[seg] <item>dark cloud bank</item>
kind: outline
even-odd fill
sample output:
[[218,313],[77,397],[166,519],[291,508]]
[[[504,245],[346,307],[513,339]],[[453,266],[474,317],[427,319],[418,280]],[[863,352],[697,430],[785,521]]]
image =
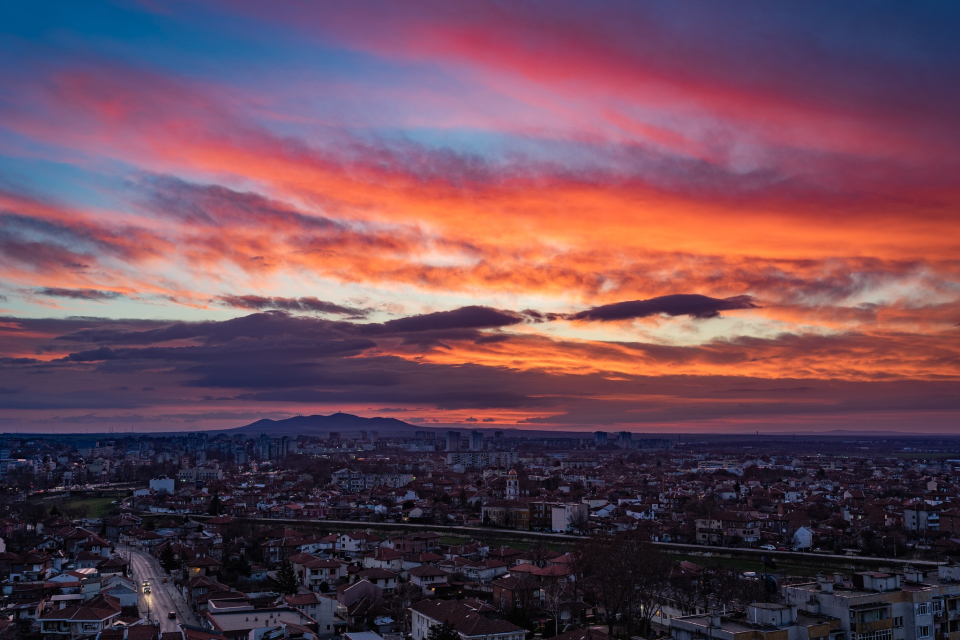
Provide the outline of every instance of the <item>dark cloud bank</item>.
[[[227,403],[243,412],[301,407],[316,412],[339,405],[372,406],[416,405],[444,410],[488,410],[521,409],[539,414],[529,424],[593,425],[703,423],[738,419],[801,420],[883,414],[905,416],[904,428],[922,429],[932,411],[952,419],[960,413],[960,387],[953,381],[886,380],[846,381],[803,377],[773,380],[736,376],[736,365],[762,358],[789,358],[821,350],[833,353],[850,348],[881,348],[864,336],[796,336],[718,340],[698,346],[670,346],[641,343],[620,344],[639,364],[663,365],[696,363],[729,366],[730,375],[634,375],[599,373],[573,376],[526,367],[431,363],[417,360],[423,353],[494,341],[515,345],[519,354],[531,341],[590,357],[586,350],[611,349],[608,343],[574,343],[501,331],[521,323],[547,320],[544,316],[473,306],[376,323],[338,320],[274,309],[219,322],[114,321],[99,319],[3,319],[4,342],[20,353],[66,353],[52,362],[23,356],[0,358],[0,387],[12,392],[0,394],[0,410],[116,410],[181,414],[212,402]],[[617,320],[661,314],[710,318],[729,309],[753,308],[753,301],[745,297],[718,299],[701,296],[667,296],[650,300],[603,306],[567,316],[581,321]]]

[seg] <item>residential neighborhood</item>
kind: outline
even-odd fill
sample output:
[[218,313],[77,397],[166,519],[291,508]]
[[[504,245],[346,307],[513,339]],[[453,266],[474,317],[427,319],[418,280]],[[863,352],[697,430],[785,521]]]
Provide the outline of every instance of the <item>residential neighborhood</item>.
[[[328,438],[253,439],[204,434],[74,442],[42,438],[5,442],[23,455],[5,474],[0,563],[6,629],[22,638],[102,638],[106,640],[336,638],[429,640],[449,624],[461,638],[483,640],[743,637],[895,640],[960,637],[960,506],[956,484],[960,463],[944,451],[914,455],[893,443],[872,443],[873,454],[851,455],[851,446],[837,442],[837,454],[805,453],[802,443],[781,451],[775,443],[751,449],[594,434],[589,438],[456,437],[453,433],[382,438],[367,432]],[[509,453],[504,467],[471,466],[448,447]],[[628,599],[611,596],[629,589]]]

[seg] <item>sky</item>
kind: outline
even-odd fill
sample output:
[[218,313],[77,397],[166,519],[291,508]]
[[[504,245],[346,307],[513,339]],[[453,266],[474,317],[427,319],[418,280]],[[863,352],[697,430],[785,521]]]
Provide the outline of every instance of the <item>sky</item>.
[[395,417],[417,425],[648,432],[960,432],[960,7],[954,3],[704,2],[251,2],[57,1],[0,4],[0,431],[193,431],[237,427],[257,419],[339,411]]

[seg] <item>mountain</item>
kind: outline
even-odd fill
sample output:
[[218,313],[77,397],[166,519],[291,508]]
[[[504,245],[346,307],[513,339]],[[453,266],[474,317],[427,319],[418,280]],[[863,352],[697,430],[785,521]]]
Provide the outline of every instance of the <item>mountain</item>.
[[265,433],[272,436],[293,436],[297,435],[326,436],[332,431],[352,432],[362,430],[375,430],[387,434],[396,435],[423,428],[394,418],[377,417],[367,418],[345,413],[336,413],[328,415],[297,416],[281,420],[262,419],[244,426],[224,431],[226,433],[236,433],[255,436]]

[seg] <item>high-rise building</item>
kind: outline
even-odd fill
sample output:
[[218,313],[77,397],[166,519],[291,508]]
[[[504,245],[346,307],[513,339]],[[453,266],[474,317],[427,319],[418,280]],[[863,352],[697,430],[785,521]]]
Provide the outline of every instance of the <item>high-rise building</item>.
[[460,451],[460,433],[457,431],[448,431],[446,435],[446,451],[452,452]]
[[607,432],[603,431],[596,431],[594,434],[595,445],[599,447],[607,444],[608,438]]
[[472,431],[470,435],[470,451],[480,451],[484,449],[484,437],[483,432],[479,431]]
[[622,448],[628,449],[632,448],[632,433],[628,431],[622,431],[618,433],[619,439],[619,446]]

